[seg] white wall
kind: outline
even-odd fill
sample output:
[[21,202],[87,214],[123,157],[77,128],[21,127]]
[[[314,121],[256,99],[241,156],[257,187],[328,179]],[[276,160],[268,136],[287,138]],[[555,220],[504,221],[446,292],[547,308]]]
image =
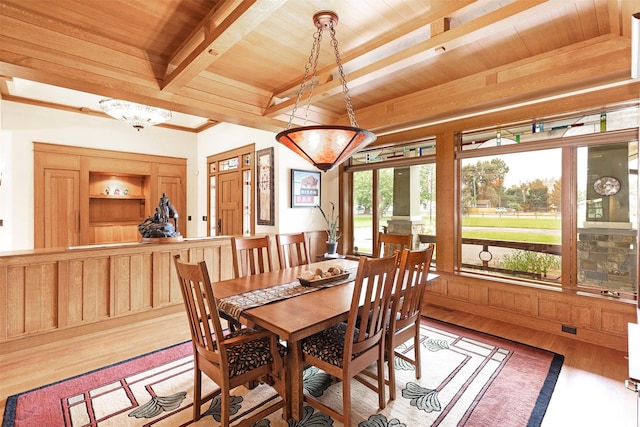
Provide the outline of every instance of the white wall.
[[[0,217],[5,223],[0,229],[0,251],[33,249],[34,188],[33,141],[38,142],[158,155],[187,158],[187,213],[180,212],[181,217],[185,218],[189,215],[197,218],[198,206],[195,173],[197,150],[197,137],[195,133],[184,132],[156,127],[148,127],[138,132],[126,123],[110,119],[5,101],[0,101],[0,162],[6,163],[2,186],[0,186]],[[196,223],[187,223],[187,235],[196,235]]]
[[[274,133],[244,127],[230,124],[220,124],[198,134],[198,170],[202,173],[198,173],[198,200],[202,201],[203,205],[202,215],[206,215],[206,206],[208,187],[206,157],[249,144],[255,143],[256,151],[274,146],[274,162],[275,172],[274,176],[275,212],[275,226],[256,226],[256,233],[288,233],[326,229],[325,225],[319,212],[313,208],[299,208],[291,209],[290,204],[290,169],[300,169],[315,170],[313,166],[287,148],[276,142]],[[321,175],[321,195],[323,207],[331,201],[337,202],[338,187],[336,170]],[[206,223],[199,223],[198,231],[202,235],[206,235]]]
[[[220,124],[198,134],[155,127],[148,127],[138,132],[125,123],[111,119],[0,100],[0,169],[5,163],[0,190],[0,218],[5,223],[0,229],[0,252],[33,249],[33,220],[34,216],[33,141],[38,142],[187,158],[187,213],[179,212],[182,218],[192,217],[191,221],[186,222],[188,237],[207,236],[206,222],[201,219],[207,215],[207,198],[208,190],[206,157],[254,142],[257,150],[274,146],[275,188],[275,226],[256,226],[256,233],[284,233],[325,229],[325,224],[316,208],[290,208],[290,169],[315,169],[309,163],[276,142],[274,133],[228,124]],[[337,202],[338,190],[338,176],[336,170],[321,175],[322,206],[327,210],[331,201]]]

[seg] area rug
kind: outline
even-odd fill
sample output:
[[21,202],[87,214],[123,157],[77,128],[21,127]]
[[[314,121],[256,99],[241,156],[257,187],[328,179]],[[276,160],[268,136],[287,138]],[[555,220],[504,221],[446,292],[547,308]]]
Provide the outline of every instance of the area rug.
[[[563,363],[564,356],[423,317],[421,324],[422,378],[416,380],[413,366],[397,358],[394,362],[397,380],[396,400],[388,402],[384,410],[378,409],[376,394],[355,380],[352,386],[352,418],[358,427],[469,426],[540,426]],[[219,426],[219,398],[202,405],[203,418],[192,424],[192,395],[193,371],[191,342],[187,342],[8,398],[2,427],[117,426]],[[232,393],[232,423],[268,401],[279,398],[267,384],[261,384],[252,389],[236,388]],[[304,374],[305,392],[324,399],[332,407],[341,408],[341,385],[322,371],[310,367]],[[305,405],[303,420],[299,422],[283,420],[281,410],[258,423],[256,427],[278,426],[307,427],[342,426],[326,415]],[[402,350],[413,355],[410,341],[401,346]],[[207,379],[205,386],[212,390],[216,385]]]

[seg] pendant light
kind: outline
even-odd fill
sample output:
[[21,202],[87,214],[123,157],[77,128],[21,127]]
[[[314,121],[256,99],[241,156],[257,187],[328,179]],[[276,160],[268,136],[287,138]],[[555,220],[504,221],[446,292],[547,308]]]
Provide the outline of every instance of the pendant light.
[[[325,171],[330,170],[347,159],[356,152],[376,140],[376,136],[371,132],[358,127],[348,90],[338,48],[338,43],[335,36],[335,28],[338,22],[338,17],[336,13],[331,11],[322,11],[314,14],[313,20],[317,30],[314,37],[311,53],[287,128],[276,135],[276,140],[307,160],[320,170]],[[291,128],[292,122],[300,100],[308,85],[310,103],[313,87],[313,81],[316,75],[320,46],[323,31],[329,31],[334,50],[348,115],[350,120],[350,126],[315,125]],[[306,108],[305,120],[308,113],[309,104]],[[313,72],[308,83],[310,69]]]

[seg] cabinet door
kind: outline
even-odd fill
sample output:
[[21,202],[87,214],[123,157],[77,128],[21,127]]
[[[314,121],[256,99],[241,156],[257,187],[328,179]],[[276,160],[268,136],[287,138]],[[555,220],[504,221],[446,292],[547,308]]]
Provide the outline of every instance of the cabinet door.
[[45,169],[44,196],[44,248],[75,246],[79,244],[79,171],[51,169]]
[[[164,193],[166,194],[172,204],[176,209],[179,216],[177,222],[177,231],[186,237],[186,215],[185,196],[181,177],[169,176],[158,176],[158,192],[159,198]],[[156,205],[154,203],[154,210]]]

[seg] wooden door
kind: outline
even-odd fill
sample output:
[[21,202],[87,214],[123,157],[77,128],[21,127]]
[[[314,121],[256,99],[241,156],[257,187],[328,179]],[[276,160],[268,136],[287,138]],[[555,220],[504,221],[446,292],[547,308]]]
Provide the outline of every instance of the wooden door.
[[234,235],[243,234],[242,207],[242,176],[240,171],[236,170],[228,173],[220,173],[218,176],[218,198],[217,202],[218,210],[218,235]]
[[184,236],[186,236],[186,208],[184,200],[184,191],[182,185],[182,180],[180,177],[172,176],[158,176],[158,195],[162,196],[163,193],[167,195],[171,203],[176,209],[178,213],[177,226],[177,231]]
[[238,148],[207,157],[209,190],[208,199],[208,232],[211,236],[252,234],[256,231],[254,227],[255,217],[255,201],[253,163],[255,144],[250,144]]
[[80,244],[79,221],[79,181],[80,177],[79,171],[69,170],[45,169],[44,196],[44,248],[76,246]]

